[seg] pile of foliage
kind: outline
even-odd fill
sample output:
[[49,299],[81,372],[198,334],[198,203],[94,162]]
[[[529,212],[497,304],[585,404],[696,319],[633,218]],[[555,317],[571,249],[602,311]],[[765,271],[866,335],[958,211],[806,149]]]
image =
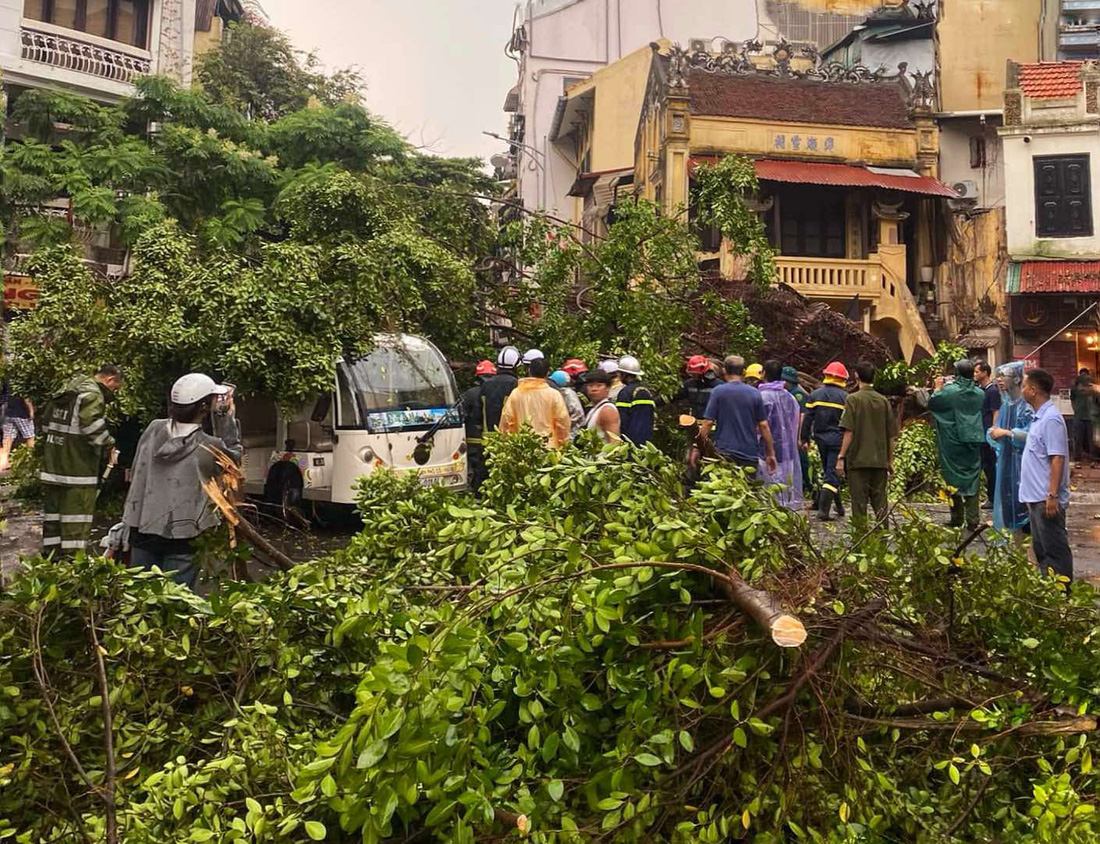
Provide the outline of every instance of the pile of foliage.
[[[368,528],[335,558],[300,566],[263,584],[226,584],[205,601],[153,574],[128,572],[109,560],[35,561],[0,601],[0,839],[20,841],[471,841],[528,836],[532,841],[908,841],[1092,842],[1100,835],[1091,743],[1100,692],[1095,646],[1100,620],[1093,589],[1041,579],[1013,544],[992,545],[980,556],[955,553],[949,533],[916,519],[900,519],[888,533],[859,534],[832,552],[808,543],[803,518],[774,507],[730,468],[717,468],[685,499],[676,465],[651,448],[597,450],[591,441],[549,454],[530,436],[491,442],[492,474],[481,503],[380,472],[362,483],[360,503]],[[778,649],[728,596],[741,577],[775,594],[800,615],[811,635],[801,648]]]
[[946,493],[947,485],[940,469],[936,434],[931,425],[924,420],[912,420],[903,426],[895,444],[892,474],[889,483],[889,497],[893,500],[928,501],[940,500]]

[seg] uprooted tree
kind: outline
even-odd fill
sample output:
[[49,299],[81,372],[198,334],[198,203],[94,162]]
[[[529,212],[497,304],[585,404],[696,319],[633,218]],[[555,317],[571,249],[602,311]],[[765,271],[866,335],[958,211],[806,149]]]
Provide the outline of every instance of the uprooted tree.
[[[363,482],[359,500],[368,528],[334,558],[298,567],[263,584],[225,584],[205,601],[153,574],[127,572],[110,561],[36,562],[0,601],[0,835],[17,841],[477,841],[528,838],[535,841],[1093,842],[1099,834],[1092,752],[1100,685],[1094,638],[1100,631],[1095,590],[1040,578],[1017,547],[1002,539],[958,552],[959,536],[918,519],[898,519],[889,532],[857,530],[831,551],[809,541],[800,518],[774,507],[730,468],[715,468],[686,499],[676,466],[651,448],[596,451],[589,441],[554,454],[522,435],[491,443],[493,472],[480,503],[380,472]],[[779,616],[805,639],[774,637]]]

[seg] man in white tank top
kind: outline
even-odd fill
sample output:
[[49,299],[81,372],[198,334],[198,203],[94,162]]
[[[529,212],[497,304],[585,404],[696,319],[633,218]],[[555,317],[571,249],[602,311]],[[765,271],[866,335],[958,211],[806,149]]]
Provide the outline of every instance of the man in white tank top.
[[597,370],[586,374],[584,387],[592,406],[585,419],[585,428],[592,430],[596,430],[604,441],[610,443],[620,443],[620,415],[609,395],[612,380],[610,374],[604,371]]

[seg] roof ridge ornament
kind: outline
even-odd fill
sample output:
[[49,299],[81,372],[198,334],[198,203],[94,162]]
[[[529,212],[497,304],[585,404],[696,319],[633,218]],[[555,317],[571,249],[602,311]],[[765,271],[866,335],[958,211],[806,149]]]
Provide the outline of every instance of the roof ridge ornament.
[[[823,62],[816,48],[810,44],[795,46],[782,37],[767,53],[763,43],[755,38],[742,42],[737,50],[731,42],[727,42],[721,52],[715,53],[700,49],[686,50],[679,44],[674,44],[669,53],[668,84],[669,88],[687,88],[686,74],[690,70],[698,70],[712,74],[748,76],[752,75],[811,80],[826,82],[873,83],[884,81],[906,81],[907,62],[899,63],[896,73],[889,73],[884,64],[875,69],[862,65],[847,66],[838,62]],[[795,57],[811,61],[810,68],[800,69],[792,64]],[[758,62],[753,59],[771,59],[771,62]],[[931,80],[924,80],[931,86]]]

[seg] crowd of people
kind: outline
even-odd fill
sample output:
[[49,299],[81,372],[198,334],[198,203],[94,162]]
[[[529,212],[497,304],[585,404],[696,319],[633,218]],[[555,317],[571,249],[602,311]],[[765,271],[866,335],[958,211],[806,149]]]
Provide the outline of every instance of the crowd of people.
[[[669,401],[685,403],[699,431],[686,459],[688,483],[697,479],[703,450],[739,468],[774,494],[778,505],[798,511],[810,498],[822,522],[845,516],[842,491],[847,485],[853,520],[886,519],[888,479],[899,429],[897,411],[874,387],[874,364],[858,362],[852,375],[840,360],[825,366],[820,386],[807,395],[799,383],[799,372],[776,359],[749,365],[738,355],[727,356],[720,366],[698,354],[685,361],[685,380]],[[1050,373],[1015,362],[999,367],[996,376],[987,364],[962,360],[927,388],[909,388],[918,405],[928,410],[936,432],[939,464],[950,495],[952,527],[976,529],[980,520],[981,479],[995,528],[1030,535],[1039,566],[1071,579],[1074,565],[1066,531],[1071,444],[1065,421],[1051,397],[1054,387]],[[545,438],[549,448],[559,448],[585,429],[607,442],[643,446],[652,439],[659,399],[647,385],[638,359],[630,355],[604,360],[593,370],[575,357],[553,370],[543,351],[505,346],[493,360],[476,364],[476,384],[462,395],[471,489],[476,495],[486,478],[485,433],[514,434],[526,426]],[[135,563],[170,571],[181,583],[195,583],[194,539],[218,525],[201,485],[218,472],[216,453],[239,463],[242,451],[231,389],[201,373],[190,373],[172,385],[167,416],[148,425],[139,441],[122,522],[113,533],[114,550],[127,550]],[[123,380],[119,367],[107,365],[92,376],[77,376],[51,399],[37,421],[44,440],[40,476],[44,489],[43,550],[70,553],[86,548],[104,468],[114,465],[114,442],[107,426],[106,409]],[[7,395],[12,436],[34,437],[33,406]],[[814,444],[821,466],[811,479],[809,451]],[[10,452],[9,421],[4,422],[4,462]]]

